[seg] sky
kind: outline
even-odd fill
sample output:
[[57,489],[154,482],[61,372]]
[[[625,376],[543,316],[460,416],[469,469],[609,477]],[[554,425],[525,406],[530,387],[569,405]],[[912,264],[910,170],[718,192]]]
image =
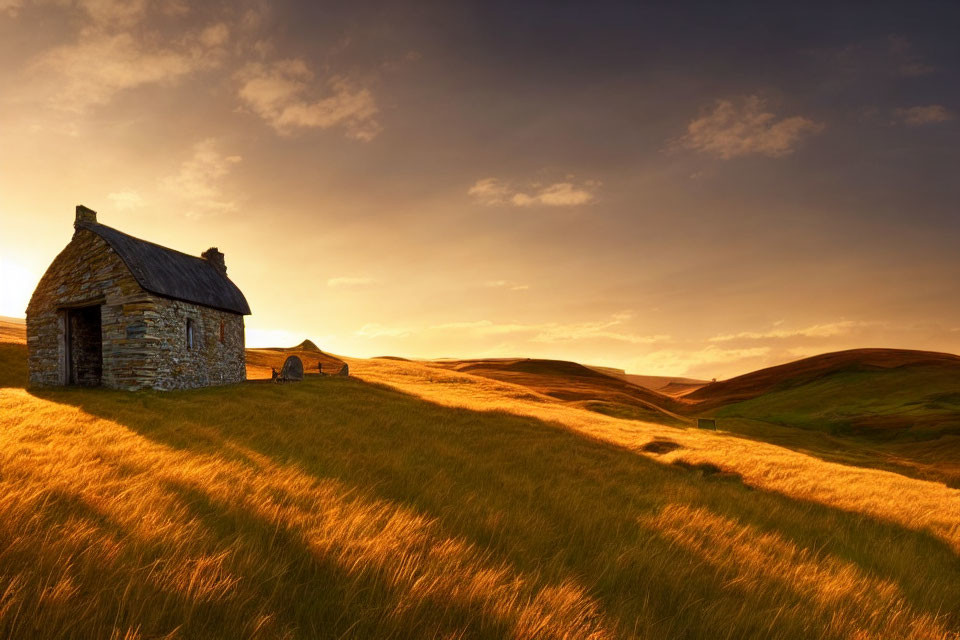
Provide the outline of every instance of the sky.
[[22,317],[32,289],[52,259],[71,239],[75,204],[96,209],[102,224],[195,255],[216,245],[254,312],[247,319],[247,346],[289,346],[309,337],[326,351],[361,357],[548,357],[621,368],[633,373],[721,378],[822,352],[855,347],[895,347],[960,352],[960,50],[958,3],[780,3],[434,2],[430,3],[204,2],[177,0],[0,0],[0,315]]

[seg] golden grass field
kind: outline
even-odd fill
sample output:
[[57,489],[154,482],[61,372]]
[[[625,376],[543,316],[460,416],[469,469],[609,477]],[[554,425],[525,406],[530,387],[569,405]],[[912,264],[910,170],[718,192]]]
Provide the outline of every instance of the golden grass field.
[[0,342],[0,638],[593,638],[890,638],[954,639],[960,634],[960,491],[934,481],[838,462],[752,438],[612,417],[522,386],[422,362],[347,359],[353,378],[313,376],[298,384],[278,385],[263,381],[187,392],[118,392],[100,389],[25,390],[25,345]]

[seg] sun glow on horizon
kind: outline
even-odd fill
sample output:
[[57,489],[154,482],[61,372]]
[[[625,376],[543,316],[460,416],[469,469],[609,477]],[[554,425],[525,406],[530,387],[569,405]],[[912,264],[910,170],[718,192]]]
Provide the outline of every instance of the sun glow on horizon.
[[[682,27],[691,19],[679,5],[654,17],[602,2],[587,13],[557,6],[546,31],[529,29],[537,20],[507,20],[495,3],[480,9],[449,3],[435,13],[408,12],[389,5],[357,22],[351,11],[288,1],[245,7],[81,1],[68,5],[21,0],[0,11],[0,134],[5,150],[0,156],[0,314],[21,318],[33,286],[72,234],[72,209],[80,202],[98,211],[103,224],[194,256],[216,245],[254,312],[247,320],[250,346],[279,346],[309,337],[328,350],[358,356],[558,358],[651,374],[723,378],[813,353],[871,345],[960,352],[956,199],[955,163],[960,81],[935,44],[954,40],[934,26],[894,22],[870,29],[859,13],[823,42],[815,12],[780,8],[797,25],[764,63],[729,42],[713,22],[694,39]],[[541,34],[582,34],[585,46],[555,52]],[[485,23],[503,28],[476,30],[477,10]],[[737,37],[768,39],[750,28]],[[772,79],[767,64],[786,70]],[[656,64],[643,51],[656,46]]]

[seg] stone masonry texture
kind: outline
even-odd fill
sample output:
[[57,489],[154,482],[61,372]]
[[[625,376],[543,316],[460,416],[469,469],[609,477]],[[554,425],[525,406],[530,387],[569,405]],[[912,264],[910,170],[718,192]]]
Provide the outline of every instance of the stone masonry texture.
[[[85,336],[95,318],[95,311],[84,307],[99,306],[101,366],[99,372],[101,386],[130,390],[145,389],[174,390],[235,383],[245,380],[244,320],[242,315],[154,295],[142,289],[121,259],[102,238],[89,230],[79,229],[68,245],[54,260],[38,284],[27,309],[28,368],[30,385],[38,387],[57,386],[67,383],[96,384],[97,366],[88,362],[76,369],[78,359],[89,359],[95,351],[95,337]],[[68,352],[65,336],[70,336],[74,363],[71,368],[65,361]],[[189,346],[187,338],[188,319],[193,325],[193,348]],[[70,371],[81,374],[82,380],[70,379]]]

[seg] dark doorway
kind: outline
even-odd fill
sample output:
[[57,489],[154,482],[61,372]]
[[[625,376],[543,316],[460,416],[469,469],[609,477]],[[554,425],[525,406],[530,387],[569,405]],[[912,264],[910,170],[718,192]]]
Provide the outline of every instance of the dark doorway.
[[101,385],[102,363],[101,307],[97,305],[67,310],[67,332],[68,384],[82,386],[97,386]]

